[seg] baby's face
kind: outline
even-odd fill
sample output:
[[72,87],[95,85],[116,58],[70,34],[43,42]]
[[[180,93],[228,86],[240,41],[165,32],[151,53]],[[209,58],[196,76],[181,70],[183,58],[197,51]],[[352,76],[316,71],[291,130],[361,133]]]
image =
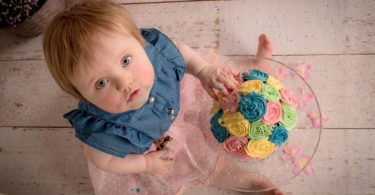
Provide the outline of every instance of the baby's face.
[[94,43],[92,51],[94,56],[89,65],[85,64],[80,64],[77,68],[72,80],[78,91],[90,102],[102,109],[108,112],[115,113],[124,112],[141,108],[147,102],[154,80],[154,69],[142,45],[134,37],[115,33],[108,32],[97,35],[96,43]]

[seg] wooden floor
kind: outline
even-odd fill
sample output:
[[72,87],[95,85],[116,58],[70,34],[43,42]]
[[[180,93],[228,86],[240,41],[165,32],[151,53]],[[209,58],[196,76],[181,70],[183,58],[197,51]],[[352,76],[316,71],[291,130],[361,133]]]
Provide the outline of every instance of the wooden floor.
[[[315,171],[314,177],[301,176],[285,186],[279,186],[288,194],[317,194],[322,195],[341,194],[354,195],[375,194],[375,28],[375,0],[285,0],[281,1],[263,0],[202,1],[184,0],[116,0],[125,6],[141,27],[157,27],[178,41],[183,41],[195,48],[207,47],[217,49],[222,55],[251,55],[255,53],[258,35],[263,32],[272,37],[275,47],[275,59],[292,64],[307,62],[314,65],[309,82],[316,94],[320,103],[322,112],[331,119],[324,124],[320,145],[313,162]],[[46,195],[64,194],[69,195],[88,195],[93,193],[82,152],[69,124],[62,118],[62,114],[73,108],[77,103],[59,89],[51,77],[46,67],[41,49],[41,36],[30,39],[18,38],[4,31],[0,32],[0,194],[17,195],[31,194]],[[190,189],[185,195],[201,194],[205,195],[236,194],[212,188]]]

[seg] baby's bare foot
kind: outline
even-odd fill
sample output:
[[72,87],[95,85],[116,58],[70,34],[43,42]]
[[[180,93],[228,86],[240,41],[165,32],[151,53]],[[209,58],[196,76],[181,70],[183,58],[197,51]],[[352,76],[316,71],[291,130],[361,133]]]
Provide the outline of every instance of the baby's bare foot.
[[261,34],[258,39],[259,40],[258,45],[257,52],[256,56],[257,58],[255,62],[255,66],[266,72],[270,72],[271,70],[271,62],[264,58],[272,58],[273,46],[271,39],[267,35],[263,34]]
[[259,42],[258,43],[257,53],[256,56],[262,58],[271,58],[272,56],[273,49],[273,45],[271,39],[267,35],[263,34],[261,34],[258,39]]

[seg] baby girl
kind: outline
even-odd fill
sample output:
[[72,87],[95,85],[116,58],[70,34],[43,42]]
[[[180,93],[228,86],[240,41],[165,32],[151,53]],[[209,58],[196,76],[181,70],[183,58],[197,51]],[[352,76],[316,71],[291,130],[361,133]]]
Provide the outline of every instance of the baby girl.
[[[76,136],[83,144],[84,152],[88,161],[94,188],[97,194],[107,194],[116,188],[118,194],[172,194],[181,193],[185,187],[198,184],[220,185],[226,175],[212,173],[217,170],[216,165],[219,158],[219,153],[207,145],[206,140],[199,128],[177,118],[184,113],[179,103],[187,96],[181,92],[181,83],[185,72],[198,79],[206,92],[215,100],[220,92],[224,97],[230,90],[235,89],[239,83],[237,79],[239,73],[229,68],[210,65],[189,47],[182,43],[175,43],[164,34],[155,29],[139,29],[121,5],[108,1],[89,1],[82,4],[76,5],[55,17],[46,30],[43,41],[44,52],[49,69],[53,77],[62,89],[79,100],[78,108],[64,115],[74,127]],[[270,57],[273,49],[268,37],[262,34],[259,38],[258,55],[262,57]],[[235,177],[225,178],[229,189]]]

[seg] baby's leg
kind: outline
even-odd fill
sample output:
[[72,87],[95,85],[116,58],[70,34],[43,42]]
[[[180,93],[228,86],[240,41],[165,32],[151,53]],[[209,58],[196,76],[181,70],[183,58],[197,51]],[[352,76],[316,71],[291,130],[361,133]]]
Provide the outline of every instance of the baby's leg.
[[255,61],[255,65],[257,66],[261,66],[263,70],[268,70],[270,65],[269,64],[265,58],[272,58],[273,46],[271,39],[267,35],[263,34],[261,34],[258,39],[258,44],[256,57],[259,58]]
[[252,172],[244,169],[224,158],[217,166],[214,173],[212,174],[212,178],[209,179],[209,183],[207,185],[229,190],[244,192],[259,192],[256,194],[268,194],[283,195],[283,192],[275,186],[263,175],[258,172]]

